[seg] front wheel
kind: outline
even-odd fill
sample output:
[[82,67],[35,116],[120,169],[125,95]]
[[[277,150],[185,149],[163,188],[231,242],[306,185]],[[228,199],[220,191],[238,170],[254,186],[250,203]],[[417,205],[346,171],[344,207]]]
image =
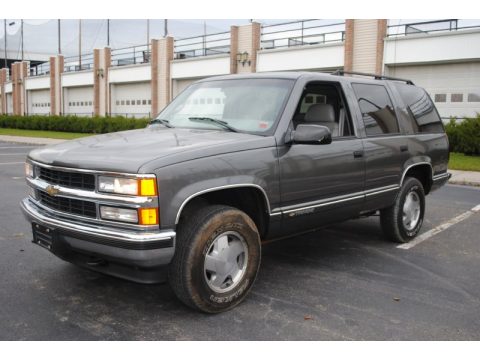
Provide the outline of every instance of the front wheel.
[[198,209],[193,216],[186,219],[179,227],[175,254],[169,269],[169,282],[177,297],[188,306],[209,313],[216,313],[225,311],[235,306],[244,299],[255,280],[260,263],[261,248],[259,235],[254,222],[243,212],[230,206],[214,205]]
[[406,243],[413,239],[419,232],[423,223],[425,208],[425,195],[422,183],[418,179],[411,177],[406,178],[394,203],[391,207],[380,210],[380,219],[382,228],[385,235],[392,241],[400,243]]

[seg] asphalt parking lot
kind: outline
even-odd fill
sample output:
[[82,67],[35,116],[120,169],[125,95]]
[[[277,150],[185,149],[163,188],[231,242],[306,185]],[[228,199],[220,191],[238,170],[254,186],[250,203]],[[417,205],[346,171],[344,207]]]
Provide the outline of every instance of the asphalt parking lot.
[[[480,212],[467,212],[480,203],[480,188],[448,185],[429,196],[423,233],[430,231],[423,242],[404,250],[383,239],[377,217],[349,221],[309,234],[265,245],[260,273],[255,286],[246,301],[232,311],[218,315],[206,315],[192,311],[177,301],[168,285],[140,285],[84,270],[62,261],[31,242],[30,227],[21,214],[18,203],[28,192],[22,175],[25,156],[34,146],[0,142],[0,340],[320,340],[480,340]],[[457,224],[447,222],[460,215],[464,216]],[[441,224],[452,225],[437,233]]]

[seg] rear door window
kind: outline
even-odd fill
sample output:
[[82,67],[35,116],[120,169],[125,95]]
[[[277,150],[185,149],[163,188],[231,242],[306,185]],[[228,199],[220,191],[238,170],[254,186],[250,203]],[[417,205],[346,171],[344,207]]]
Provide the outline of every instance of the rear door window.
[[407,107],[411,122],[415,133],[436,133],[444,131],[443,124],[431,99],[424,89],[415,86],[399,83],[394,84]]
[[384,86],[382,85],[364,84],[356,83],[352,84],[362,115],[367,136],[375,136],[389,134],[397,134],[400,132],[398,123],[391,100]]

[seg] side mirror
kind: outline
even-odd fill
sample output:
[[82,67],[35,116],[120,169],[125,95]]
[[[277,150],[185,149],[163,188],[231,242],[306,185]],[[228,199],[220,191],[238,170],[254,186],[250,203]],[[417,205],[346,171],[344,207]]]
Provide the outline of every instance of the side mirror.
[[331,133],[329,128],[325,126],[309,124],[301,124],[297,126],[297,127],[292,136],[293,143],[304,144],[329,144],[332,142],[332,138]]

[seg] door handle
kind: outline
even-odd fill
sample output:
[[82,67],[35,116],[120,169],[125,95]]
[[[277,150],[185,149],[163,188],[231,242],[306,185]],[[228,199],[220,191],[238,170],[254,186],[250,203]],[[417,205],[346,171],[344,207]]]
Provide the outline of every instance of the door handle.
[[362,150],[356,150],[358,151],[354,151],[353,154],[354,158],[362,158],[364,154],[364,151]]
[[408,151],[408,146],[406,145],[401,145],[400,147],[400,151],[403,152]]

